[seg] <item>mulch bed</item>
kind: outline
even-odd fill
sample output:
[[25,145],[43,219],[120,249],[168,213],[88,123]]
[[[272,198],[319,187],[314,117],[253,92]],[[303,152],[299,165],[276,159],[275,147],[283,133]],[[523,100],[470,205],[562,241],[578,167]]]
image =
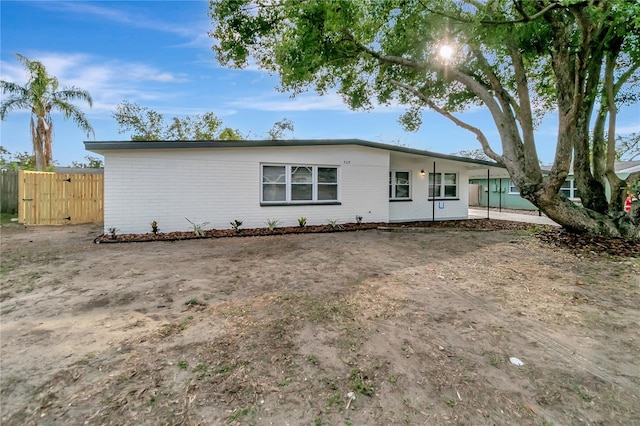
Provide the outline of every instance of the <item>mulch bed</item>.
[[490,219],[470,219],[466,220],[426,222],[407,222],[395,224],[383,223],[348,223],[335,226],[327,225],[296,227],[280,227],[273,230],[266,228],[255,228],[235,230],[231,229],[213,229],[204,231],[204,237],[196,235],[192,232],[176,232],[152,234],[118,234],[114,236],[103,234],[95,238],[94,243],[113,243],[167,241],[173,241],[194,239],[284,235],[289,234],[345,232],[383,228],[389,230],[404,230],[433,228],[438,229],[450,229],[496,231],[533,231],[538,238],[543,242],[560,248],[567,249],[578,255],[589,254],[606,254],[614,256],[631,257],[640,257],[640,242],[616,238],[608,238],[582,234],[574,234],[561,229],[548,226],[519,222]]
[[575,254],[581,256],[585,254],[607,254],[612,256],[629,257],[640,257],[640,242],[617,238],[602,237],[588,234],[577,234],[568,232],[563,229],[545,229],[535,234],[542,241],[548,244],[561,248],[570,250]]

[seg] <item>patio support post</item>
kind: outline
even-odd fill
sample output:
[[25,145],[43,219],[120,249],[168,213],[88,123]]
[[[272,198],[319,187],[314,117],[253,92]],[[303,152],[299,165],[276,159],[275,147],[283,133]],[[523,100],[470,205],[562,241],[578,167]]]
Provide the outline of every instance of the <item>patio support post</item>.
[[490,186],[490,169],[488,169],[487,172],[487,219],[490,219],[490,191],[491,193]]
[[432,197],[432,222],[435,222],[435,211],[436,191],[436,163],[434,159],[433,168],[433,175],[432,192],[433,196]]
[[500,178],[499,181],[499,187],[498,191],[499,199],[499,212],[501,212],[502,206],[502,178]]

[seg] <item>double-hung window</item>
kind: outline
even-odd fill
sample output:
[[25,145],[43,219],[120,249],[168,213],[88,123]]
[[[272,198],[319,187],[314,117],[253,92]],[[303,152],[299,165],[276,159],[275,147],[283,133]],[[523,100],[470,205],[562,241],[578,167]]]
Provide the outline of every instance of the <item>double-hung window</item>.
[[292,165],[262,164],[261,169],[261,204],[296,204],[319,203],[333,203],[338,202],[338,167],[306,165]]
[[457,173],[429,173],[428,191],[429,199],[454,199],[458,198],[458,184]]
[[579,198],[579,195],[578,190],[575,184],[575,180],[573,179],[567,179],[565,181],[560,189],[560,193],[564,194],[565,195],[570,199],[575,199]]
[[411,173],[408,171],[391,171],[389,174],[389,198],[392,200],[410,200],[411,194]]

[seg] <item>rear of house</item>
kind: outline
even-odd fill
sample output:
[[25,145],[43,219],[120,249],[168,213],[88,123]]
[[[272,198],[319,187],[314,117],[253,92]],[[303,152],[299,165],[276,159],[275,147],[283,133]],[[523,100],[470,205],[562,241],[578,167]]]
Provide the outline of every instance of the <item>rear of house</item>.
[[151,231],[150,222],[157,221],[161,232],[186,231],[192,227],[187,219],[197,224],[207,223],[204,228],[230,229],[230,221],[241,220],[244,228],[265,227],[268,220],[278,220],[279,226],[295,226],[301,217],[305,217],[309,225],[326,224],[330,220],[340,223],[355,222],[358,215],[365,222],[397,222],[423,220],[466,219],[468,207],[468,182],[470,170],[495,168],[496,164],[359,140],[297,140],[293,141],[209,141],[187,142],[85,142],[86,149],[105,156],[105,173],[104,226],[117,228],[119,233],[146,233]]

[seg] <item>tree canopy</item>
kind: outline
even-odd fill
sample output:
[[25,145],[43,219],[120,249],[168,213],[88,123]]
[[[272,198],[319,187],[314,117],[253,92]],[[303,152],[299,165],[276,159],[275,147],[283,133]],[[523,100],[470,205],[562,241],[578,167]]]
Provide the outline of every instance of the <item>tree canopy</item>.
[[[423,108],[432,109],[473,134],[488,157],[505,166],[523,196],[568,230],[640,238],[640,208],[628,215],[621,211],[627,185],[639,176],[635,175],[622,182],[614,173],[616,108],[625,103],[636,102],[640,62],[640,2],[621,0],[385,0],[369,1],[311,0],[304,2],[293,0],[216,0],[210,2],[210,15],[214,23],[214,50],[221,64],[242,68],[253,62],[263,69],[279,74],[282,88],[295,94],[311,89],[323,94],[335,89],[352,109],[362,109],[398,102],[408,107],[400,121],[409,131],[420,127]],[[535,129],[541,118],[552,111],[558,118],[556,153],[550,174],[543,178],[535,142]],[[456,113],[478,104],[490,111],[500,139],[492,141],[480,128],[470,125]],[[575,205],[559,193],[572,165],[583,205]],[[608,201],[605,186],[611,187],[612,197]]]
[[[244,134],[240,130],[224,127],[223,122],[212,112],[190,116],[179,117],[175,116],[167,120],[164,115],[147,107],[141,106],[134,102],[124,101],[116,106],[116,109],[112,115],[119,125],[118,130],[120,134],[131,132],[131,141],[157,141],[161,140],[176,141],[215,140],[237,140],[248,139],[251,132]],[[293,134],[294,128],[294,123],[285,117],[273,124],[272,128],[267,131],[267,138],[273,140],[282,138],[288,134]]]
[[242,136],[239,131],[223,126],[223,122],[211,111],[200,115],[180,117],[175,116],[166,121],[164,115],[147,107],[141,106],[134,102],[124,101],[116,106],[116,110],[112,115],[119,125],[119,134],[131,132],[131,141],[147,141],[170,140],[180,141],[193,140],[211,140],[215,139],[230,140],[240,140]]
[[53,157],[52,145],[53,129],[53,121],[50,113],[56,110],[61,113],[65,119],[71,118],[81,130],[85,131],[88,136],[95,133],[83,111],[71,102],[76,100],[85,101],[91,108],[93,100],[90,94],[85,90],[71,86],[66,86],[59,90],[59,82],[57,78],[48,74],[46,68],[41,62],[31,60],[20,54],[16,54],[18,61],[22,63],[29,74],[27,83],[22,85],[0,79],[0,86],[3,93],[10,94],[0,105],[0,119],[4,121],[9,111],[28,109],[31,113],[30,126],[36,169],[41,171],[52,165]]

